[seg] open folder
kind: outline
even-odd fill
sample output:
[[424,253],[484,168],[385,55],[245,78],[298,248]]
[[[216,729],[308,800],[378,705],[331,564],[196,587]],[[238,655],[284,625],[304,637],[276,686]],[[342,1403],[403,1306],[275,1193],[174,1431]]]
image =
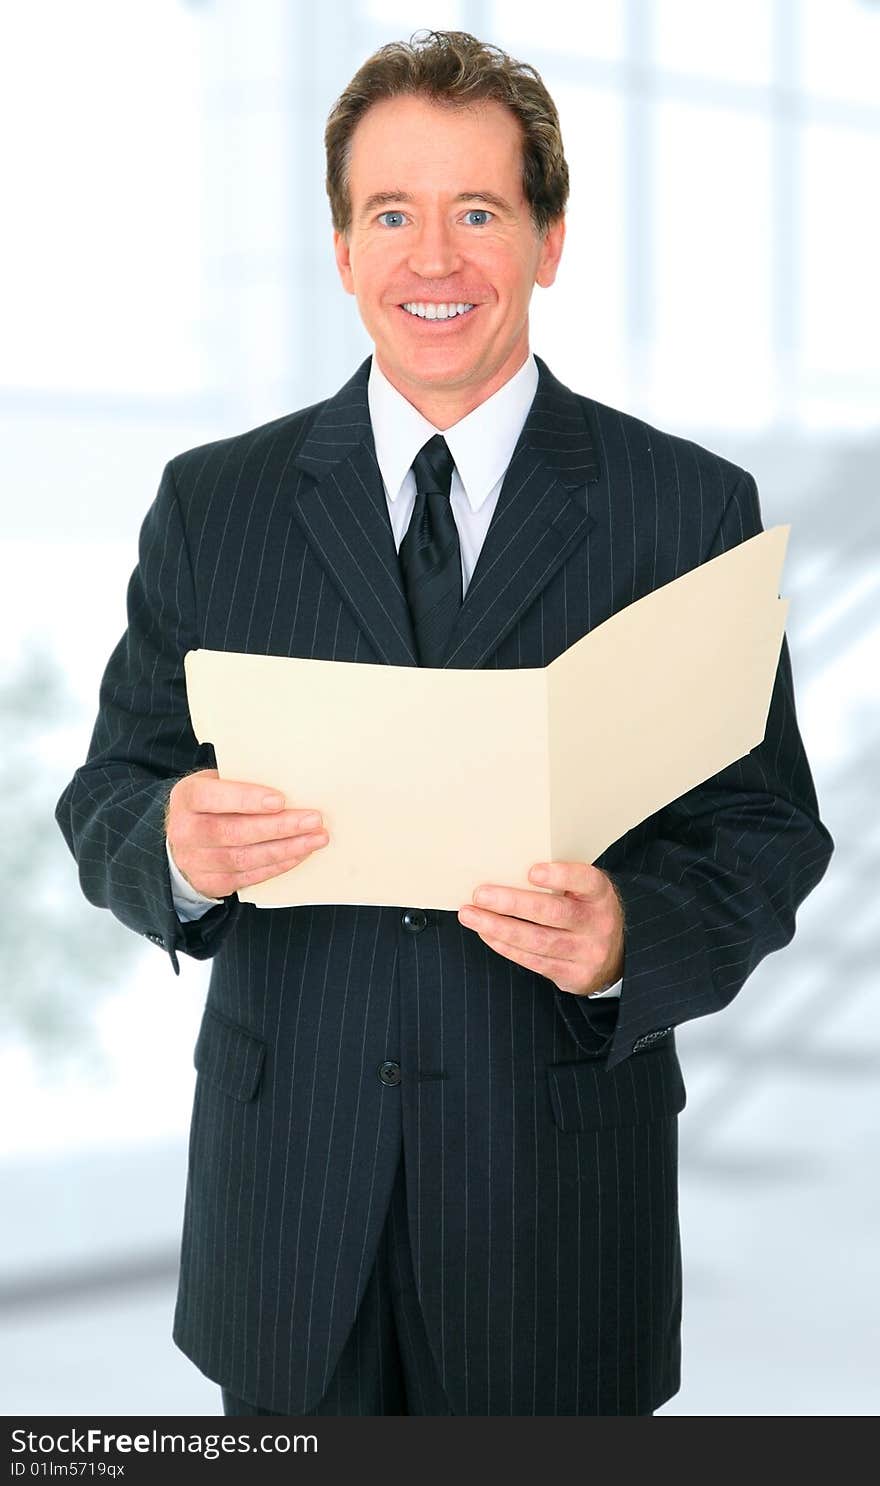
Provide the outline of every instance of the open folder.
[[631,604],[585,635],[545,668],[511,670],[422,668],[195,650],[184,658],[188,698],[195,737],[214,745],[220,777],[272,786],[285,794],[288,806],[320,809],[330,841],[293,869],[238,893],[240,900],[263,907],[338,903],[458,910],[481,881],[537,890],[527,874],[537,860],[592,861],[630,828],[748,752],[763,740],[789,602],[777,595],[790,526],[778,526],[759,534]]

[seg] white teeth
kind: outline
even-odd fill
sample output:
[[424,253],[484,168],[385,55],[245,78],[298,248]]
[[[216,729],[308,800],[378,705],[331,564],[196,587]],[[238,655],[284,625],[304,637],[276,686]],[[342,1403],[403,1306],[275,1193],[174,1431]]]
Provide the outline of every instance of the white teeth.
[[466,302],[439,304],[428,302],[407,302],[402,307],[410,313],[421,318],[445,320],[467,312],[473,308],[473,304]]

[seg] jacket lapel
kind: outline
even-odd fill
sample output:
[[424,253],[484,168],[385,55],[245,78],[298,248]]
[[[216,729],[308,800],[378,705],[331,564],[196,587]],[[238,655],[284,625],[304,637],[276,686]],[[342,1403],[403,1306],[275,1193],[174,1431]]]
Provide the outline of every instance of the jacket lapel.
[[317,555],[385,664],[418,665],[417,651],[373,439],[367,393],[371,357],[367,358],[344,386],[322,406],[293,462],[312,480],[300,481],[294,500],[294,512]]
[[[598,456],[581,400],[554,377],[542,359],[536,356],[540,382],[504,479],[498,502],[445,655],[444,667],[479,668],[487,660],[595,522],[586,507],[585,487],[599,478]],[[312,479],[299,482],[294,512],[312,546],[386,664],[418,665],[415,642],[373,439],[367,395],[369,356],[340,391],[323,405],[293,462]]]

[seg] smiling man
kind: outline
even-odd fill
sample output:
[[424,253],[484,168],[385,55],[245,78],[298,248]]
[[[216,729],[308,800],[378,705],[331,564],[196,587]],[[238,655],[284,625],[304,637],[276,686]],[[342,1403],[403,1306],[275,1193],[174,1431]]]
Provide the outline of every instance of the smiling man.
[[[349,141],[346,174],[350,196],[333,239],[344,288],[356,295],[360,315],[375,346],[375,360],[383,376],[439,430],[451,427],[493,396],[525,366],[529,355],[528,312],[533,287],[553,284],[563,244],[566,220],[560,214],[539,233],[524,193],[521,126],[509,108],[491,98],[453,109],[425,96],[397,96],[375,103],[358,122]],[[565,177],[560,175],[554,187],[563,194]]]
[[[326,904],[260,912],[236,894],[334,845],[314,800],[291,807],[269,789],[219,779],[211,749],[198,747],[188,719],[182,658],[193,646],[366,663],[501,669],[543,666],[619,609],[761,530],[755,479],[721,456],[567,388],[530,349],[528,317],[532,289],[552,286],[563,247],[568,178],[555,106],[535,71],[465,33],[435,32],[371,56],[333,107],[325,139],[336,263],[375,349],[336,394],[304,410],[170,459],[145,522],[129,596],[129,628],[108,662],[90,753],[57,805],[87,896],[170,953],[214,959],[200,1031],[174,1341],[217,1384],[226,1414],[650,1414],[680,1387],[681,1256],[677,1206],[677,1120],[685,1100],[674,1027],[727,1006],[760,960],[792,939],[797,906],[822,877],[831,853],[796,723],[788,647],[783,645],[763,744],[614,843],[599,860],[532,863],[533,892],[485,882],[459,912]],[[480,739],[462,730],[461,751],[480,752]]]

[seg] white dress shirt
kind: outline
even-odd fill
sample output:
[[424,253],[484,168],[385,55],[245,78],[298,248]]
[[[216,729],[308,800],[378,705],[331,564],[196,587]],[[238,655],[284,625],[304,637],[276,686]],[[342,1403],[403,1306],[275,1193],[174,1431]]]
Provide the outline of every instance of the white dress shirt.
[[[417,493],[412,463],[427,440],[442,432],[454,461],[450,495],[451,506],[458,530],[462,570],[462,595],[466,593],[498,501],[504,477],[540,380],[534,356],[530,353],[522,366],[499,390],[446,430],[438,429],[387,380],[373,355],[368,385],[368,400],[377,461],[382,477],[395,546],[398,551],[411,517]],[[197,919],[222,900],[202,896],[189,885],[178,870],[166,842],[175,910],[183,922]],[[622,980],[594,995],[619,996]]]

